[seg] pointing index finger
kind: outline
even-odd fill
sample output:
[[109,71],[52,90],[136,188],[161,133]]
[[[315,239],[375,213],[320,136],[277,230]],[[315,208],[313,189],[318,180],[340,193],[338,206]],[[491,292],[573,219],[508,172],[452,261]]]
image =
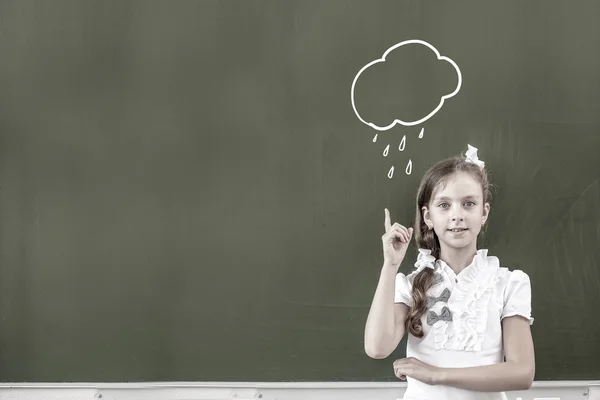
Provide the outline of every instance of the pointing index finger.
[[391,228],[391,220],[389,211],[386,207],[385,209],[385,220],[384,224],[386,232]]

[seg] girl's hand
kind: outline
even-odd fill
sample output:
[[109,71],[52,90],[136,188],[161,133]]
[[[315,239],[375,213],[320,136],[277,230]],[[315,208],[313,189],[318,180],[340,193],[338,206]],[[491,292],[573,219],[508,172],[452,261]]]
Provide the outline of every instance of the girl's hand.
[[412,238],[413,228],[407,228],[397,223],[391,224],[390,214],[387,208],[385,210],[385,219],[384,223],[385,229],[385,233],[382,237],[384,258],[384,264],[399,267],[404,257],[411,239]]
[[399,359],[393,362],[394,374],[400,379],[405,381],[407,376],[415,379],[429,385],[435,385],[439,384],[441,377],[441,369],[425,363],[413,357]]

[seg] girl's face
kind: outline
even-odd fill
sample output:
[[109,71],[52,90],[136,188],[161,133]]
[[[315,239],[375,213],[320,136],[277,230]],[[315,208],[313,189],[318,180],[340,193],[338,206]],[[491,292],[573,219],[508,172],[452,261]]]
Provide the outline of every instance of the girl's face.
[[445,252],[444,248],[463,249],[470,252],[476,251],[477,239],[479,233],[489,214],[490,205],[483,202],[483,194],[481,186],[470,174],[463,172],[458,172],[451,175],[434,190],[429,205],[422,208],[423,218],[426,224],[433,228],[439,239],[442,252]]

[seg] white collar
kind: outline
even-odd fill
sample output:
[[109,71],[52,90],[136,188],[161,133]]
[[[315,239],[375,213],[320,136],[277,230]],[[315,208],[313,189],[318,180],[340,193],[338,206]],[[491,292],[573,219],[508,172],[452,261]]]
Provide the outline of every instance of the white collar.
[[415,264],[417,274],[424,268],[430,268],[435,271],[444,273],[452,278],[461,277],[461,281],[470,282],[474,280],[486,280],[490,274],[495,272],[499,267],[499,261],[497,257],[492,256],[488,256],[488,249],[481,249],[476,252],[471,263],[458,274],[455,273],[447,263],[440,259],[436,259],[431,253],[432,250],[420,248],[416,263]]

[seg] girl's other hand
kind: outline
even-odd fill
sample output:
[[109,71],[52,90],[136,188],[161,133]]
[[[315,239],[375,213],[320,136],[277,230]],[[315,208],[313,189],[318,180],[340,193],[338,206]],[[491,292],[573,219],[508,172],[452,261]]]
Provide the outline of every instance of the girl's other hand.
[[425,363],[416,358],[410,357],[396,360],[393,364],[395,376],[402,380],[406,380],[407,376],[429,385],[435,385],[439,384],[442,374],[441,369]]

